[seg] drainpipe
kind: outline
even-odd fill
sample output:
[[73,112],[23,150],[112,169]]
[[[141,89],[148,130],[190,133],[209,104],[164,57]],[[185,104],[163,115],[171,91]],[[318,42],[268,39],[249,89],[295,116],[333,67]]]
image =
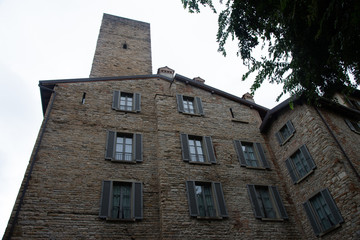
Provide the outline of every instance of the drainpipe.
[[19,203],[17,206],[15,215],[12,222],[11,221],[9,233],[7,239],[11,239],[14,229],[15,226],[17,222],[19,213],[21,209],[21,208],[29,183],[36,160],[37,155],[39,151],[42,140],[46,127],[52,108],[54,100],[55,100],[56,92],[52,89],[39,85],[39,87],[45,90],[53,92],[53,96],[49,106],[48,109],[47,113],[44,120],[43,126],[41,130],[38,143],[36,147],[35,152],[31,161],[31,163],[29,171],[27,175],[23,190],[21,194]]
[[335,135],[320,112],[317,107],[314,107],[321,119],[327,128],[331,135],[342,152],[346,159],[350,165],[351,167],[358,179],[359,182],[360,180],[360,176],[354,165],[348,156],[338,140]]

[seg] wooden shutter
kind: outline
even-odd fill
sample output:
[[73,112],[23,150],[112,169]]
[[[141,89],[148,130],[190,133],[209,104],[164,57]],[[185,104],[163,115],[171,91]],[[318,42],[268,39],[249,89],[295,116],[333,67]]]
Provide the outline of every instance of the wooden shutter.
[[320,229],[313,212],[311,208],[311,203],[308,201],[306,201],[303,205],[306,213],[316,236],[318,236],[320,232]]
[[267,160],[263,149],[260,143],[255,143],[254,145],[256,146],[257,150],[258,154],[259,152],[260,159],[264,168],[269,169],[270,167],[270,166]]
[[281,199],[280,195],[276,186],[270,186],[269,189],[275,200],[275,202],[276,204],[282,219],[288,219],[288,216]]
[[237,153],[238,158],[241,166],[246,166],[245,156],[243,151],[241,142],[238,140],[234,140],[235,149]]
[[249,194],[250,200],[254,213],[254,214],[256,218],[263,218],[264,216],[263,211],[262,213],[261,208],[258,201],[257,197],[256,188],[255,190],[255,185],[247,185],[248,192]]
[[202,102],[200,98],[199,97],[195,97],[194,100],[195,100],[195,104],[197,109],[197,114],[204,115],[202,104]]
[[315,169],[316,167],[315,163],[312,158],[306,146],[304,145],[300,147],[300,150],[303,155],[305,158],[310,168],[311,169]]
[[135,109],[132,109],[136,112],[140,112],[141,110],[141,95],[138,93],[134,93],[134,100],[133,98],[134,103],[133,108]]
[[134,134],[134,158],[136,162],[141,162],[143,161],[143,157],[142,136],[141,134]]
[[115,153],[116,141],[116,132],[112,131],[107,131],[106,151],[105,152],[105,159],[114,160]]
[[356,131],[356,130],[351,121],[347,119],[345,119],[345,121],[348,126],[352,131]]
[[183,97],[183,95],[177,94],[176,97],[177,99],[178,111],[182,113],[184,112]]
[[290,158],[286,160],[285,163],[288,170],[291,178],[294,184],[296,183],[298,179],[294,172],[294,170],[293,166],[291,162],[292,162]]
[[182,152],[182,156],[184,161],[190,161],[190,155],[188,139],[188,135],[186,134],[180,134],[181,142]]
[[282,137],[280,133],[281,132],[276,132],[275,135],[277,140],[280,146],[281,144],[282,146]]
[[198,216],[198,208],[196,199],[195,186],[195,182],[193,181],[186,181],[186,185],[187,193],[189,208],[190,216]]
[[112,108],[116,110],[117,110],[121,107],[119,107],[120,103],[120,91],[114,91],[113,93],[113,97]]
[[339,223],[345,222],[344,221],[339,210],[338,209],[328,189],[325,189],[321,191],[321,193],[326,202],[330,209],[332,214],[334,217],[336,221],[335,225]]
[[211,137],[205,136],[204,139],[205,144],[204,144],[206,148],[207,152],[207,156],[208,156],[210,164],[211,163],[216,163],[216,159],[214,151],[214,147],[213,146]]
[[142,183],[140,182],[133,182],[132,185],[133,195],[132,197],[133,203],[132,205],[134,209],[133,210],[133,214],[134,219],[143,219],[143,194]]
[[106,218],[109,216],[109,212],[111,196],[110,197],[111,191],[112,181],[102,181],[102,187],[100,204],[100,208],[99,217],[102,218]]
[[295,131],[295,129],[291,121],[289,119],[289,122],[288,120],[286,124],[288,128],[289,129],[291,134],[293,134]]
[[216,200],[218,206],[219,212],[219,216],[224,217],[228,217],[228,213],[226,207],[223,192],[222,187],[220,182],[214,182],[213,185],[214,185]]

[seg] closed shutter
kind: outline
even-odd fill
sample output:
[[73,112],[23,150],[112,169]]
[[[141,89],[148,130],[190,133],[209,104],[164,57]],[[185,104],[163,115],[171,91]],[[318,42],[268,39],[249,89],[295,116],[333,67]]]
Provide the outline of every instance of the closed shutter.
[[255,143],[255,145],[259,154],[263,167],[269,169],[270,167],[270,166],[265,156],[265,154],[262,147],[260,143]]
[[202,103],[201,99],[199,97],[195,97],[195,102],[197,109],[197,114],[204,115]]
[[335,225],[339,223],[345,222],[344,221],[339,210],[338,209],[328,189],[325,189],[321,191],[321,193],[330,209],[332,214],[334,217],[336,222]]
[[262,212],[258,201],[256,192],[255,185],[247,185],[247,187],[250,199],[251,204],[253,208],[254,214],[256,218],[263,218],[264,216]]
[[280,132],[276,132],[275,135],[277,140],[280,146],[281,144],[282,146],[282,138]]
[[352,131],[356,131],[356,130],[352,123],[347,119],[345,119],[345,121],[348,126]]
[[186,134],[180,134],[181,142],[182,152],[182,156],[184,161],[189,161],[190,159],[190,155],[188,139],[188,135]]
[[216,163],[216,159],[214,151],[214,147],[213,146],[211,137],[205,136],[207,137],[204,137],[206,149],[207,149],[207,154],[209,158],[209,162],[214,163]]
[[291,178],[294,184],[296,183],[298,179],[294,172],[294,169],[290,159],[287,159],[285,162],[287,168],[289,172]]
[[116,139],[116,132],[112,131],[107,131],[106,151],[105,152],[105,159],[114,160],[115,151]]
[[176,97],[177,99],[178,111],[182,113],[184,112],[183,97],[183,95],[177,94]]
[[276,203],[278,209],[282,219],[288,219],[288,216],[281,199],[280,195],[276,186],[273,186],[269,187],[270,190],[271,191]]
[[219,216],[224,217],[228,217],[228,213],[226,207],[224,197],[222,188],[221,183],[217,182],[216,182],[212,184],[214,184],[215,194],[217,201],[219,212]]
[[193,181],[186,181],[186,185],[187,193],[189,208],[190,216],[198,216],[198,210],[196,198],[195,187],[195,182]]
[[319,226],[316,221],[315,217],[311,208],[311,205],[309,201],[306,201],[303,205],[306,213],[316,236],[318,236],[320,232],[320,230]]
[[99,217],[102,218],[107,218],[109,215],[110,200],[111,196],[110,197],[112,181],[103,181],[102,183],[102,187],[100,204],[100,208]]
[[141,110],[141,95],[138,93],[134,93],[134,107],[133,105],[134,109],[132,109],[136,112],[140,112]]
[[143,160],[142,139],[142,135],[140,134],[134,134],[134,148],[135,146],[134,152],[135,156],[134,157],[135,161],[140,162],[144,161]]
[[291,134],[293,134],[295,131],[295,129],[291,121],[289,120],[286,124],[288,128],[289,129]]
[[241,143],[239,140],[234,140],[235,149],[237,153],[238,158],[241,166],[246,166],[246,163],[244,154]]
[[310,168],[311,169],[315,169],[316,167],[315,163],[312,158],[306,146],[304,145],[300,147],[300,150],[303,155],[305,158]]
[[113,93],[113,97],[112,108],[116,110],[117,110],[121,107],[119,107],[120,101],[120,91],[114,91]]
[[142,183],[138,182],[134,182],[132,185],[133,189],[133,208],[134,206],[133,212],[134,216],[132,216],[136,219],[143,219],[143,196]]

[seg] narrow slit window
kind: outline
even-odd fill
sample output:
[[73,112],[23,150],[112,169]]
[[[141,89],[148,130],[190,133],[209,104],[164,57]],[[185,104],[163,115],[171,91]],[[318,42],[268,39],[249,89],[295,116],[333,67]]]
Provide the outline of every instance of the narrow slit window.
[[85,104],[86,92],[83,93],[83,94],[81,103],[84,104]]
[[235,118],[232,108],[229,109],[231,114],[232,118]]

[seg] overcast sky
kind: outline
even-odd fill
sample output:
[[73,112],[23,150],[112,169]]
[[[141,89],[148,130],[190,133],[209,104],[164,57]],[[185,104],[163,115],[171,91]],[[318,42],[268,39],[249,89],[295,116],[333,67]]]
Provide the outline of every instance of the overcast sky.
[[[241,97],[244,93],[249,92],[251,81],[242,82],[241,78],[247,69],[236,55],[236,43],[229,44],[226,59],[217,51],[216,35],[217,29],[217,16],[208,9],[204,9],[201,14],[191,14],[184,10],[180,0],[35,0],[0,0],[0,105],[1,109],[0,130],[0,236],[2,236],[8,221],[43,118],[38,85],[39,80],[85,78],[89,76],[103,13],[105,13],[150,23],[151,33],[153,74],[159,67],[168,66],[177,73],[190,78],[200,77],[206,80],[205,84]],[[271,109],[277,104],[275,100],[281,91],[281,87],[267,84],[255,94],[255,102]]]

